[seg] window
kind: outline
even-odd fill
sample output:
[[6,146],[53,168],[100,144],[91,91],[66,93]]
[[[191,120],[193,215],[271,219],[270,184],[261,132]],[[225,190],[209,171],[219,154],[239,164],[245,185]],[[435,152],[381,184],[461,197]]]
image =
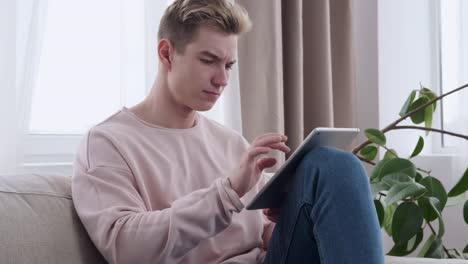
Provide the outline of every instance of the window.
[[[37,2],[26,7],[19,5],[17,24],[22,24],[24,36],[19,43],[27,43],[30,38],[39,40],[38,48],[31,51],[19,49],[18,61],[28,61],[28,56],[36,58],[37,65],[30,83],[32,94],[30,99],[23,100],[23,104],[30,105],[30,113],[29,120],[25,121],[26,135],[20,148],[19,167],[26,171],[71,172],[71,166],[77,146],[84,132],[125,106],[132,106],[143,99],[152,86],[157,68],[156,44],[159,21],[165,9],[173,0],[146,1],[142,0],[104,0],[100,1],[86,0],[49,0]],[[212,110],[203,114],[240,132],[240,123],[238,116],[240,102],[237,87],[237,69],[234,69],[229,87]],[[38,30],[33,21],[29,25],[21,14],[21,10],[28,10],[42,19],[41,26]]]
[[[359,37],[365,40],[375,37],[378,41],[375,59],[378,72],[378,105],[379,127],[384,127],[398,118],[397,114],[407,97],[413,89],[418,89],[420,83],[440,93],[456,88],[467,82],[466,54],[463,49],[468,48],[466,29],[466,8],[467,1],[447,1],[443,0],[427,1],[384,0],[377,3],[377,21],[378,27],[376,31],[368,30]],[[468,157],[466,141],[432,132],[426,137],[424,131],[402,130],[386,133],[388,145],[404,157],[411,155],[419,136],[424,137],[425,143],[423,152],[413,160],[419,168],[431,170],[431,175],[437,178],[446,186],[453,186],[466,169]],[[467,95],[468,91],[464,89],[463,94],[450,95],[442,100],[443,104],[439,103],[433,124],[433,128],[441,128],[467,134],[468,116],[466,105],[468,101]],[[447,234],[445,238],[451,245],[465,246],[465,241],[458,240],[456,234]],[[446,218],[455,223],[455,219],[459,219],[458,209],[456,213],[444,212]],[[373,49],[362,49],[358,57],[372,56]],[[362,72],[362,79],[367,79],[374,71]],[[364,9],[370,11],[363,17],[373,18],[374,10]],[[367,26],[373,24],[371,20],[360,24]],[[401,125],[413,125],[410,121],[406,120]],[[363,105],[374,98],[365,98]],[[392,240],[384,235],[384,242]],[[366,4],[362,4],[365,9]]]
[[146,90],[144,79],[145,67],[144,51],[145,47],[144,36],[144,18],[143,1],[121,1],[120,5],[112,0],[95,1],[91,0],[76,1],[72,0],[53,0],[48,3],[46,23],[43,39],[43,45],[32,100],[30,130],[30,134],[53,134],[60,135],[81,134],[92,126],[119,109],[124,105],[134,103],[144,97]]
[[[379,109],[379,126],[384,127],[398,118],[397,114],[411,90],[419,88],[419,83],[434,90],[439,94],[456,88],[468,82],[466,51],[467,44],[467,1],[421,1],[387,0],[378,2],[378,57]],[[423,131],[406,130],[388,133],[387,142],[403,155],[410,155],[418,136],[423,136],[425,140],[425,146],[417,162],[426,162],[427,166],[433,168],[434,174],[461,175],[466,168],[468,149],[464,140],[450,136],[444,136],[439,133],[431,132],[427,138]],[[432,126],[464,134],[468,134],[468,111],[466,111],[466,102],[468,102],[468,89],[456,94],[445,97],[438,105]],[[413,125],[410,121],[406,120],[401,125]],[[434,161],[434,159],[444,159],[444,162]],[[365,50],[362,55],[366,56]]]
[[[440,93],[446,93],[464,84],[468,83],[468,53],[466,49],[468,45],[468,4],[466,1],[455,0],[451,1],[439,1],[440,23],[440,85],[441,89]],[[467,134],[468,129],[467,124],[468,117],[466,109],[466,103],[468,99],[468,93],[465,89],[457,95],[444,98],[441,104],[441,125],[444,130]],[[450,136],[441,136],[441,147],[456,147],[460,140]]]
[[[44,25],[41,31],[41,49],[37,50],[38,62],[36,74],[31,83],[32,89],[29,124],[26,124],[28,132],[23,144],[21,167],[30,168],[57,166],[70,166],[77,146],[84,132],[125,105],[133,105],[144,97],[148,89],[146,74],[147,70],[145,12],[144,0],[99,1],[85,0],[80,1],[68,0],[49,0],[44,3]],[[161,2],[161,8],[165,7],[165,3]],[[18,22],[23,18],[18,17]]]

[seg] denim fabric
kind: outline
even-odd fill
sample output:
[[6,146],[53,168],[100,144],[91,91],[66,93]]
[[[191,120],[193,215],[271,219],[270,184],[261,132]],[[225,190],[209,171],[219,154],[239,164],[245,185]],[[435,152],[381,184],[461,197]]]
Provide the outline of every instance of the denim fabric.
[[278,222],[273,232],[265,260],[265,264],[288,263],[347,264],[351,263],[368,264],[384,264],[384,257],[380,229],[369,186],[368,178],[362,164],[352,153],[328,147],[320,147],[311,151],[305,156],[300,165],[292,176],[290,190],[282,207]]

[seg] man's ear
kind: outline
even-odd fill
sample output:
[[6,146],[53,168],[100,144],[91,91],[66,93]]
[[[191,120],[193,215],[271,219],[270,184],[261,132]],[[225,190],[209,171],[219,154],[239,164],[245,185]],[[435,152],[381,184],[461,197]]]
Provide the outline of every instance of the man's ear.
[[158,52],[158,56],[160,61],[167,69],[171,69],[172,63],[171,61],[174,50],[172,45],[169,40],[165,39],[161,39],[158,44],[158,49],[157,47]]

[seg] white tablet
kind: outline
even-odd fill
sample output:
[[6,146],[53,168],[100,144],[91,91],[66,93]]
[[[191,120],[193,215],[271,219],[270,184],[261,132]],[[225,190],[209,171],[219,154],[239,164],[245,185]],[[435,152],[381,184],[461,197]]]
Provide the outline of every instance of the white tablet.
[[288,191],[288,180],[292,176],[303,157],[311,150],[319,146],[329,146],[347,150],[360,131],[358,128],[328,128],[320,127],[314,129],[306,138],[302,143],[285,162],[264,186],[248,204],[246,208],[250,210],[268,208],[279,208],[284,198]]

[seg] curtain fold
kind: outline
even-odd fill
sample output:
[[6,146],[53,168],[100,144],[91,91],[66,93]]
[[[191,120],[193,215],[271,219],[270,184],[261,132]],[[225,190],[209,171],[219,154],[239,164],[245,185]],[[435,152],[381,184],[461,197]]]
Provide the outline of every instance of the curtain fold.
[[13,170],[16,159],[16,141],[15,136],[16,132],[15,125],[15,110],[16,105],[15,100],[16,96],[15,83],[15,45],[16,1],[0,1],[0,87],[0,117],[2,121],[0,124],[0,173],[7,173]]
[[28,134],[31,114],[31,106],[34,93],[34,84],[36,79],[42,50],[42,46],[47,14],[48,0],[18,0],[17,5],[16,32],[16,127],[16,166],[20,165],[19,163],[25,151],[25,138]]
[[2,1],[0,17],[2,18],[1,24],[0,37],[2,41],[1,50],[2,63],[0,76],[2,76],[0,83],[1,88],[0,97],[0,118],[2,119],[0,143],[0,173],[14,173],[19,171],[19,162],[24,150],[24,137],[27,133],[30,116],[30,110],[34,79],[35,79],[40,56],[41,45],[45,21],[45,15],[47,4],[47,0],[20,0],[16,1]]
[[288,118],[284,119],[285,127],[284,132],[289,138],[288,144],[295,147],[299,145],[304,134],[304,99],[304,91],[303,87],[304,83],[303,75],[304,75],[303,67],[304,63],[303,58],[303,52],[304,48],[303,39],[303,27],[302,10],[303,8],[302,1],[292,1],[286,5],[284,1],[282,3],[282,35],[284,39],[297,41],[283,41],[283,54],[286,54],[283,59],[283,70],[284,78],[283,87],[287,87],[287,92],[284,92],[284,107],[288,112]]
[[243,134],[248,140],[252,140],[261,133],[269,131],[284,131],[284,120],[283,115],[284,111],[283,96],[282,52],[281,21],[281,1],[260,1],[240,0],[239,3],[247,9],[253,22],[253,27],[251,31],[243,36],[239,40],[239,73]]
[[248,140],[252,140],[260,134],[273,131],[284,133],[289,137],[289,144],[294,150],[312,129],[319,126],[342,127],[352,127],[356,125],[355,110],[353,56],[351,17],[351,0],[325,0],[317,1],[295,0],[237,0],[240,4],[246,8],[253,22],[253,29],[239,40],[239,53],[241,98],[243,133]]
[[[338,127],[357,127],[356,106],[356,101],[355,72],[353,56],[354,47],[352,39],[352,4],[351,0],[331,0],[330,5],[331,43],[332,57],[333,99],[334,125]],[[349,114],[341,114],[343,113],[351,113]]]

